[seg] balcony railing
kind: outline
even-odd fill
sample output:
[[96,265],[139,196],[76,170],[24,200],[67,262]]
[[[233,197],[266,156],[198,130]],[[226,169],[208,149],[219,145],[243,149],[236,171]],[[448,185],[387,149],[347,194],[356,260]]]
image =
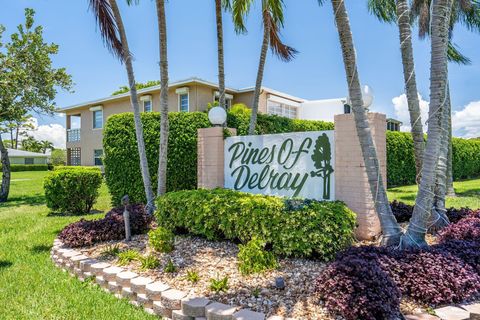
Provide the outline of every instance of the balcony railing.
[[76,142],[80,141],[80,129],[68,129],[67,132],[67,142]]

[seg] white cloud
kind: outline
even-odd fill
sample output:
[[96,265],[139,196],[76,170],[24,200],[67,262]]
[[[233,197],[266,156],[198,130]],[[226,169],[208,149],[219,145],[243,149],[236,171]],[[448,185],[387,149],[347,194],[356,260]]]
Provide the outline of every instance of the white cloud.
[[47,140],[53,143],[55,148],[60,148],[64,149],[66,145],[66,132],[65,127],[59,124],[38,125],[38,118],[32,118],[31,122],[34,128],[33,130],[28,130],[28,135],[33,136],[37,140]]
[[[480,101],[472,101],[460,110],[452,112],[452,123],[453,135],[457,137],[467,138],[480,137]],[[406,95],[404,94],[393,98],[392,101],[395,113],[397,119],[403,122],[402,131],[410,131],[410,119]],[[420,108],[421,110],[421,118],[424,125],[424,132],[427,129],[425,123],[428,118],[428,114],[429,102],[424,100],[419,93]]]
[[452,115],[452,126],[454,135],[466,138],[480,137],[480,101],[473,101],[466,105],[463,109],[458,111],[454,111]]
[[[410,115],[408,109],[408,104],[406,94],[401,95],[393,98],[392,101],[394,108],[396,119],[402,122],[403,124],[401,127],[402,131],[411,131],[410,120]],[[420,94],[418,94],[419,102],[420,103],[421,119],[422,123],[425,124],[426,121],[428,117],[429,102],[424,100]],[[426,131],[425,125],[424,126],[424,131]]]

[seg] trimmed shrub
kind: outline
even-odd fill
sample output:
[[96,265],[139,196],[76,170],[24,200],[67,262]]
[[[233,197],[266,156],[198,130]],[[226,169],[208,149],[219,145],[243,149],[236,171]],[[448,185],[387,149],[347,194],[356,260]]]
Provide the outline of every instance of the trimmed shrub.
[[316,281],[315,289],[319,296],[324,302],[326,307],[332,314],[339,315],[347,320],[368,319],[395,319],[400,313],[400,292],[394,282],[382,269],[377,263],[351,255],[343,259],[334,262],[327,267]]
[[44,179],[44,187],[47,207],[56,212],[79,214],[90,212],[98,196],[100,187],[102,182],[102,176],[98,168],[92,169],[87,169],[79,167],[60,170],[50,171]]
[[451,240],[459,240],[480,241],[480,209],[477,214],[473,214],[463,219],[457,223],[449,225],[440,231],[439,238],[441,242],[445,242]]
[[[103,143],[104,147],[104,163],[106,183],[112,196],[112,203],[117,206],[124,195],[128,194],[132,203],[146,203],[145,194],[140,169],[133,117],[132,113],[114,114],[109,117],[105,126]],[[197,182],[197,129],[209,127],[210,123],[206,113],[194,112],[189,113],[171,112],[169,116],[169,132],[167,174],[167,190],[171,191],[196,188]],[[143,126],[147,157],[153,186],[157,185],[158,157],[160,133],[160,113],[149,112],[141,114]]]
[[186,230],[192,234],[203,236],[209,239],[222,239],[239,240],[245,243],[255,237],[262,239],[271,246],[274,253],[289,256],[314,256],[326,260],[331,259],[336,252],[344,248],[352,243],[355,224],[355,214],[341,202],[322,202],[311,200],[295,200],[295,206],[283,198],[272,196],[258,195],[225,189],[199,190],[172,192],[158,198],[156,216],[158,223],[170,229],[176,228]]
[[150,246],[157,252],[166,253],[173,251],[174,247],[174,243],[175,237],[172,231],[163,227],[158,227],[158,229],[152,230],[148,233]]
[[[67,226],[60,233],[59,238],[67,245],[73,247],[78,247],[89,246],[99,242],[114,240],[120,240],[125,238],[125,228],[123,216],[124,207],[113,208],[103,219],[93,220],[86,220],[82,219]],[[130,205],[128,208],[130,215],[130,225],[132,235],[145,233],[148,230],[151,219],[146,213],[143,205]]]
[[[30,165],[18,164],[10,164],[10,168],[11,172],[15,172],[34,171],[48,171],[49,169],[48,165],[46,164],[34,164]],[[2,167],[0,164],[0,171]]]
[[[387,131],[387,179],[389,187],[396,186],[415,184],[415,175],[416,177],[413,144],[413,140],[411,134],[407,132],[401,132]],[[452,138],[453,176],[454,180],[474,178],[480,176],[480,140],[470,139]]]
[[242,274],[246,275],[254,273],[259,273],[267,270],[274,269],[278,266],[276,259],[274,254],[265,250],[265,243],[259,239],[254,238],[248,242],[244,245],[239,245],[238,262],[239,260],[239,269]]

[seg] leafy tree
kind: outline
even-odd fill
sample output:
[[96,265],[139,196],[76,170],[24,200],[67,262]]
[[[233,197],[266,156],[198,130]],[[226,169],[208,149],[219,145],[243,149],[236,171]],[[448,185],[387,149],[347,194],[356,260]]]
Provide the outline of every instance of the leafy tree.
[[62,149],[53,149],[51,153],[50,160],[52,165],[57,166],[66,165],[67,159],[67,157],[66,150]]
[[[280,38],[280,31],[284,26],[284,4],[283,0],[261,0],[262,19],[263,31],[263,37],[258,68],[251,114],[249,129],[249,135],[255,134],[255,128],[257,117],[259,101],[267,53],[269,47],[275,55],[282,60],[287,62],[293,59],[297,51],[293,48],[284,44]],[[237,33],[246,33],[245,20],[250,10],[254,0],[234,0],[232,4],[233,21]]]
[[[152,80],[144,83],[137,83],[135,84],[135,88],[138,90],[147,88],[159,85],[160,83],[160,81],[156,80]],[[121,86],[118,90],[112,93],[112,95],[117,95],[129,92],[130,91],[130,87],[128,86]]]
[[[27,8],[25,12],[25,23],[18,26],[16,32],[12,34],[8,43],[4,44],[2,36],[5,29],[2,25],[0,29],[0,122],[13,121],[32,113],[54,114],[55,108],[55,98],[58,88],[70,90],[72,86],[72,80],[64,68],[54,68],[51,61],[51,57],[58,53],[58,45],[44,42],[43,37],[43,28],[39,26],[34,27],[34,10]],[[0,136],[0,147],[2,167],[2,183],[0,193],[0,202],[6,201],[8,197],[10,184],[10,164],[7,151]]]
[[26,137],[28,136],[28,131],[34,130],[34,126],[32,122],[32,116],[28,114],[12,120],[5,121],[0,127],[1,133],[9,133],[11,144],[9,148],[18,149],[19,136]]
[[54,151],[54,147],[53,143],[47,140],[41,140],[40,143],[40,147],[41,145],[40,151],[45,154],[47,151],[48,150]]
[[152,215],[154,208],[154,196],[145,148],[143,132],[143,126],[140,117],[140,109],[138,101],[137,88],[144,86],[156,85],[158,82],[152,81],[142,84],[137,84],[135,80],[131,54],[129,49],[128,42],[121,14],[115,0],[90,0],[90,5],[94,12],[101,31],[102,36],[109,50],[125,64],[127,74],[129,83],[129,87],[125,87],[127,92],[130,91],[130,99],[134,115],[135,129],[136,136],[143,182],[147,200],[147,212]]

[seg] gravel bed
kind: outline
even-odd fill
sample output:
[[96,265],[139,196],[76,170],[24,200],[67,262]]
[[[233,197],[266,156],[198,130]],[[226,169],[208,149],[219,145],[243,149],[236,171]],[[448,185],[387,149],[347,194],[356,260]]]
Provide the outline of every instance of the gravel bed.
[[[215,242],[196,237],[184,236],[176,236],[175,250],[168,254],[159,254],[152,251],[148,246],[148,237],[145,235],[136,236],[129,242],[120,241],[104,243],[81,250],[87,255],[102,260],[109,260],[114,263],[116,258],[106,256],[102,253],[107,246],[118,245],[121,250],[132,249],[138,250],[142,254],[155,254],[161,263],[157,269],[149,270],[140,270],[139,262],[132,262],[127,266],[130,270],[163,282],[176,289],[182,290],[196,296],[205,296],[215,301],[247,308],[264,313],[268,316],[273,315],[280,315],[297,319],[333,319],[322,306],[313,293],[314,287],[314,281],[323,270],[326,264],[318,261],[303,259],[279,259],[279,268],[260,274],[248,276],[242,276],[238,270],[237,256],[238,246],[230,242]],[[220,279],[227,276],[229,289],[225,292],[215,293],[209,289],[211,279]],[[196,283],[190,282],[186,277],[187,271],[194,271],[198,273],[200,280]],[[170,259],[177,268],[176,273],[166,273],[163,269]],[[282,290],[275,288],[275,281],[276,277],[284,277],[286,288]]]

